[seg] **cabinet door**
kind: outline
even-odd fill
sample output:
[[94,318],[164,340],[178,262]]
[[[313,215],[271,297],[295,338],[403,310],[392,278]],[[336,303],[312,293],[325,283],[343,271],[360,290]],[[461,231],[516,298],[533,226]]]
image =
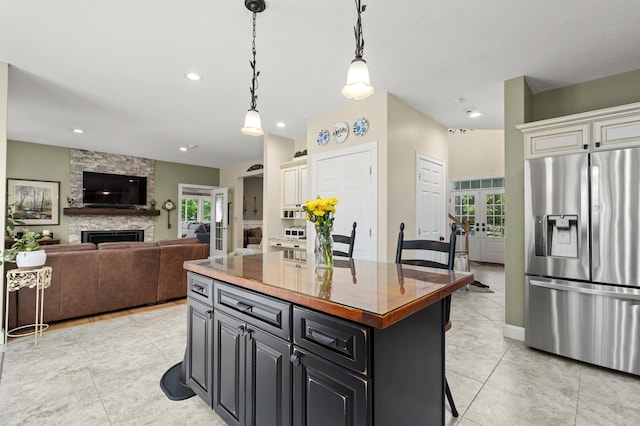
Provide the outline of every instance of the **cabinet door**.
[[228,425],[244,425],[245,397],[245,389],[244,382],[245,378],[244,333],[245,328],[243,322],[223,314],[215,310],[214,315],[214,379],[213,408],[218,415],[223,418]]
[[258,329],[247,331],[246,344],[246,424],[260,426],[291,426],[292,392],[292,365],[290,361],[290,343],[266,333]]
[[583,124],[532,131],[525,134],[525,158],[534,158],[583,152],[588,151],[590,143],[590,124]]
[[188,303],[187,346],[189,348],[186,361],[187,375],[187,383],[210,407],[212,403],[212,361],[213,339],[212,320],[213,309],[199,302],[189,299]]
[[296,347],[294,351],[297,357],[294,368],[293,405],[294,409],[294,424],[309,426],[357,426],[370,424],[371,414],[370,397],[370,381],[307,352],[301,350]]
[[594,124],[594,151],[600,150],[629,148],[633,147],[640,146],[640,114],[636,114],[628,116],[618,117],[606,120],[596,121]]
[[297,207],[299,195],[299,169],[297,165],[289,168],[282,169],[282,207],[286,209],[288,208],[293,209]]
[[298,202],[298,206],[301,207],[305,202],[305,201],[309,199],[308,178],[308,170],[307,165],[300,165],[299,168],[299,187]]

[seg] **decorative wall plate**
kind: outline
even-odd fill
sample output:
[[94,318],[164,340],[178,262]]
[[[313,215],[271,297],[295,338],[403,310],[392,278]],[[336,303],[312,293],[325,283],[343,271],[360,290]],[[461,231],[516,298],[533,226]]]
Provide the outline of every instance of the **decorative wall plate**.
[[332,134],[334,139],[336,143],[341,143],[345,141],[348,135],[349,131],[349,125],[345,122],[339,122],[334,125]]
[[327,129],[324,129],[320,130],[317,136],[316,141],[318,145],[326,145],[328,142],[330,137],[329,132]]
[[354,122],[353,127],[353,133],[357,136],[362,136],[366,134],[367,133],[369,124],[367,119],[363,117],[359,118]]

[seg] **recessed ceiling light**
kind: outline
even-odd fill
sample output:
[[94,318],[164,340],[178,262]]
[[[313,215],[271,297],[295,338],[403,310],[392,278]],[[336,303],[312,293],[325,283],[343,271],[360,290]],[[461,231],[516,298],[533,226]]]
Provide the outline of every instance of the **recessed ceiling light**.
[[79,134],[83,134],[84,132],[84,130],[79,128],[74,128],[70,130],[73,132]]
[[197,81],[202,80],[203,76],[199,74],[194,72],[190,72],[186,74],[185,73],[185,77],[190,80],[195,81]]
[[183,152],[185,152],[189,149],[186,147],[180,147],[179,150]]
[[483,115],[482,113],[474,109],[470,109],[465,111],[469,118],[475,118],[479,117]]
[[193,144],[189,144],[188,147],[191,149],[198,148],[198,145]]
[[279,128],[283,128],[286,127],[286,124],[283,122],[279,122],[275,125]]

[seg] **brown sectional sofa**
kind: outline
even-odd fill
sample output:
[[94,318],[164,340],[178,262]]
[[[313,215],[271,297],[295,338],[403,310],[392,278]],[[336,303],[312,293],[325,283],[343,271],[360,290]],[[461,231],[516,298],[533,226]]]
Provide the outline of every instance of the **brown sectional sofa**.
[[[46,265],[52,267],[52,285],[45,290],[44,317],[45,323],[162,302],[186,296],[186,272],[183,268],[183,261],[208,258],[210,245],[200,243],[195,237],[153,243],[147,242],[87,243],[43,246],[47,253]],[[10,294],[10,309],[9,328],[32,323],[35,317],[35,293],[33,289],[24,288]]]

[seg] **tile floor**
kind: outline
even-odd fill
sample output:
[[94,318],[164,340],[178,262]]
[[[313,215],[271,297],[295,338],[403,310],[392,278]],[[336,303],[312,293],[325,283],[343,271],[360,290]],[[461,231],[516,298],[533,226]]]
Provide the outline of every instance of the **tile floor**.
[[[0,346],[0,425],[223,425],[222,421],[197,397],[180,402],[168,401],[157,384],[164,371],[182,359],[185,344],[186,304],[48,332],[37,347],[31,338],[14,339],[6,346]],[[447,375],[460,415],[456,420],[447,411],[446,424],[474,425],[640,425],[640,378],[575,362],[529,349],[520,342],[501,337],[504,320],[504,274],[502,268],[473,264],[476,279],[491,286],[492,293],[461,290],[454,295],[452,310],[453,327],[447,334]]]

